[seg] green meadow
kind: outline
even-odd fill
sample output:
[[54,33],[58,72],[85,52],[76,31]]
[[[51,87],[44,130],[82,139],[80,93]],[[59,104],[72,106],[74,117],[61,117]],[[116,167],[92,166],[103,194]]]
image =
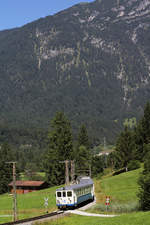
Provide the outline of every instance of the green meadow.
[[[57,187],[53,187],[51,188],[50,188],[42,190],[36,192],[32,192],[27,194],[18,194],[17,197],[18,219],[19,219],[36,216],[39,215],[46,213],[46,211],[50,212],[56,210],[55,191]],[[8,194],[3,194],[5,195],[0,195],[0,223],[2,223],[12,221],[12,216],[11,216],[13,213],[12,209],[13,207],[13,196]],[[48,203],[49,203],[48,208],[49,209],[45,209],[44,202],[44,198],[47,197],[49,198]]]
[[100,180],[96,180],[95,183],[95,188],[97,203],[90,211],[97,212],[105,212],[106,210],[105,204],[106,196],[110,196],[110,207],[108,207],[108,211],[115,213],[130,212],[137,211],[138,209],[138,200],[137,196],[138,190],[138,181],[139,175],[142,170],[141,167],[140,169],[131,171],[114,176],[109,176],[109,175],[104,177]]
[[[142,212],[138,211],[138,197],[137,199],[138,186],[137,182],[139,177],[139,175],[142,169],[132,171],[128,172],[115,176],[108,175],[104,177],[100,180],[95,180],[95,190],[96,194],[97,204],[91,208],[88,212],[108,214],[115,214],[117,217],[112,218],[89,217],[76,215],[70,215],[67,217],[62,218],[57,220],[53,220],[49,222],[40,224],[41,225],[57,225],[55,224],[64,225],[77,225],[75,224],[82,225],[150,225],[150,212]],[[111,202],[107,212],[106,213],[106,209],[105,202],[106,196],[110,196]]]
[[107,177],[100,182],[99,181],[100,186],[101,184],[102,194],[106,195],[110,195],[113,202],[114,201],[125,203],[137,200],[136,193],[137,195],[138,190],[138,186],[137,182],[139,177],[139,173],[141,172],[141,169],[137,169],[139,170],[135,170],[120,174],[120,175],[108,177],[107,179]]
[[[134,225],[150,225],[150,212],[138,212],[138,200],[137,196],[138,188],[137,180],[142,169],[138,169],[133,171],[127,172],[116,176],[106,175],[100,179],[95,179],[95,188],[97,204],[87,211],[89,212],[109,214],[113,214],[120,215],[113,218],[109,218],[89,217],[73,215],[56,220],[53,220],[47,223],[43,223],[42,225],[54,225],[58,224],[63,225],[72,225],[76,224],[89,225]],[[57,187],[53,187],[47,189],[22,195],[17,195],[18,209],[18,218],[20,219],[38,215],[46,213],[46,210],[44,206],[44,198],[49,196],[49,202],[48,211],[50,212],[56,210],[55,197],[55,191]],[[0,223],[12,221],[12,217],[2,217],[2,215],[12,215],[12,196],[7,194],[0,196]],[[110,206],[106,212],[105,200],[106,196],[110,196],[111,202]]]
[[[150,212],[141,212],[137,213],[132,213],[119,216],[113,218],[109,218],[91,217],[81,216],[75,215],[71,215],[67,217],[61,218],[57,220],[52,220],[48,222],[42,223],[41,222],[40,225],[79,225],[150,225]],[[39,223],[36,223],[36,225],[38,225]]]

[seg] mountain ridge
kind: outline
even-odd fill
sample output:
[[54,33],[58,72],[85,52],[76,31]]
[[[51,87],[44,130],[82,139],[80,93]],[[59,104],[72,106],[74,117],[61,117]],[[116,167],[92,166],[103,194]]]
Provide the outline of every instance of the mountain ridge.
[[149,45],[150,37],[149,25],[150,17],[150,2],[147,0],[142,1],[137,0],[125,1],[119,1],[97,0],[93,2],[85,4],[78,4],[68,9],[62,11],[54,15],[39,19],[20,28],[0,32],[0,113],[1,117],[0,124],[8,123],[12,126],[19,126],[19,124],[26,126],[44,127],[49,127],[49,121],[54,115],[56,111],[64,111],[68,116],[72,122],[75,131],[82,122],[86,124],[91,134],[100,141],[105,136],[112,140],[121,127],[125,118],[130,118],[135,117],[138,119],[143,112],[143,107],[150,96],[149,81],[150,83],[150,49]]

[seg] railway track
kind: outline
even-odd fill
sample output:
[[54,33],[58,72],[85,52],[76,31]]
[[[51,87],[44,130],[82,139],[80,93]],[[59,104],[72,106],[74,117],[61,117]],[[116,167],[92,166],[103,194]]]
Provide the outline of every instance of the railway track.
[[63,211],[57,211],[43,215],[35,217],[24,219],[13,222],[9,222],[1,224],[2,225],[13,225],[18,224],[22,225],[24,223],[37,221],[45,218],[48,218],[63,214],[65,212]]

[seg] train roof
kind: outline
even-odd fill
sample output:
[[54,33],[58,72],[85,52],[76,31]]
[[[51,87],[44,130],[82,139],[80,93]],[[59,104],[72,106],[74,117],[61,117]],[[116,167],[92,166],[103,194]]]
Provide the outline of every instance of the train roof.
[[56,190],[56,191],[71,190],[77,189],[91,185],[93,185],[93,180],[91,178],[87,177],[84,177],[80,179],[78,184],[75,184],[63,187]]

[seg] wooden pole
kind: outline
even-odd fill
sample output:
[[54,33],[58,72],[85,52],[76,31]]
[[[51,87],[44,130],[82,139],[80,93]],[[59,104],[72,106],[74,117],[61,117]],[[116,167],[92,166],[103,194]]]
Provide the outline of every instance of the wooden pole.
[[14,222],[17,221],[17,201],[16,186],[16,162],[5,162],[9,164],[13,164],[13,214]]
[[71,183],[74,183],[75,179],[75,165],[74,160],[71,160]]
[[17,221],[17,201],[16,186],[16,162],[13,162],[13,191],[14,189],[13,193],[14,199],[13,197],[14,201],[14,221]]
[[68,169],[69,161],[67,160],[65,160],[65,182],[66,186],[69,185],[69,167]]

